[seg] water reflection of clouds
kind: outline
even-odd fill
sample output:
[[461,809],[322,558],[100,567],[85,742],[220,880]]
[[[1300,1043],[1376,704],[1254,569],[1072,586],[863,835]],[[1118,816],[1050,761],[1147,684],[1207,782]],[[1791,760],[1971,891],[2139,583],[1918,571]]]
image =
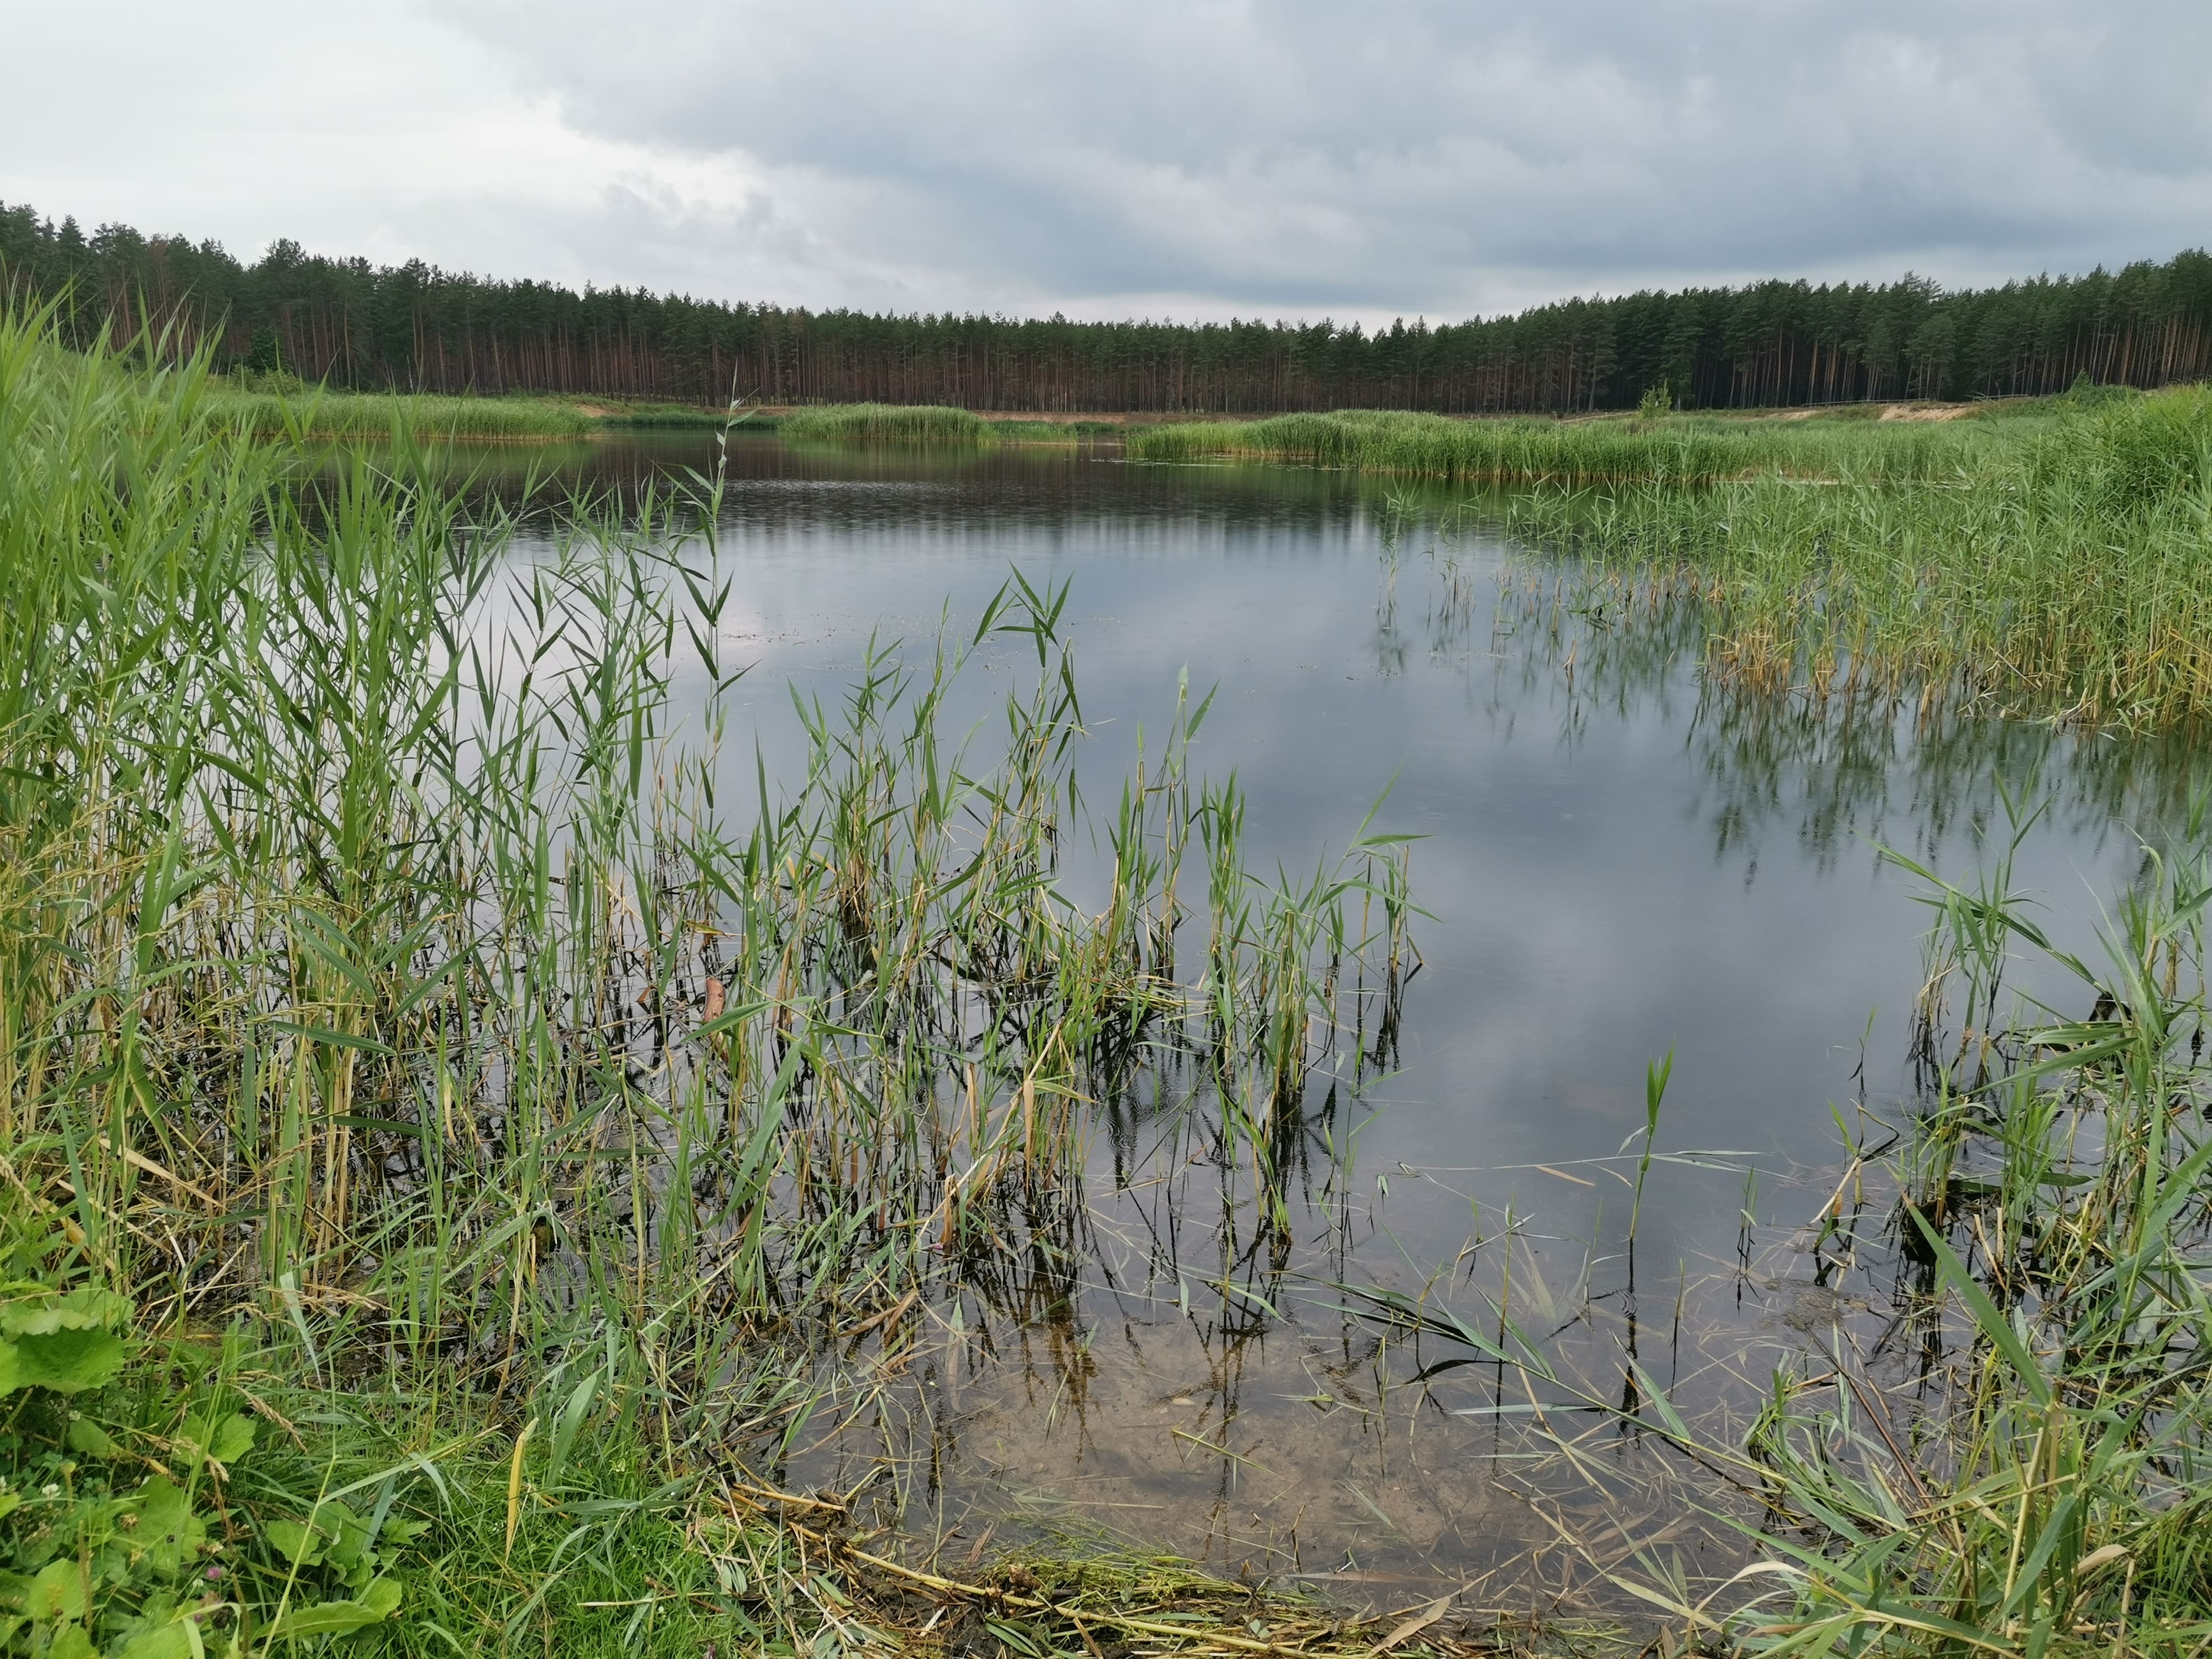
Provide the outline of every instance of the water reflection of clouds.
[[[1403,1031],[1402,1100],[1370,1137],[1392,1157],[1464,1164],[1470,1138],[1505,1160],[1576,1155],[1580,1137],[1626,1133],[1645,1060],[1679,1048],[1674,1127],[1686,1139],[1816,1159],[1828,1146],[1827,1101],[1850,1095],[1869,1015],[1869,1086],[1901,1090],[1902,1018],[1917,977],[1921,914],[1907,878],[1878,866],[1878,839],[1963,871],[1996,810],[1996,783],[2039,772],[2059,803],[2021,866],[2063,916],[2089,920],[2088,893],[2129,867],[2130,813],[2163,810],[2177,791],[2175,757],[2153,745],[2078,741],[2039,726],[1732,697],[1699,681],[1694,628],[1680,616],[1578,601],[1560,574],[1469,523],[1437,527],[1440,495],[1363,489],[1357,479],[1261,468],[1113,466],[1078,451],[956,458],[803,452],[753,441],[736,445],[720,538],[733,600],[722,632],[758,660],[731,695],[733,763],[750,776],[756,742],[775,766],[799,753],[784,682],[830,699],[860,665],[871,635],[919,661],[942,625],[958,635],[1011,571],[1073,581],[1075,650],[1090,738],[1082,772],[1093,791],[1119,785],[1145,730],[1163,729],[1181,676],[1220,692],[1194,756],[1214,775],[1238,773],[1258,859],[1303,870],[1345,841],[1387,787],[1386,822],[1413,832],[1416,898],[1438,918],[1419,933],[1426,961]],[[1028,642],[992,641],[951,702],[952,730],[990,720]],[[1081,891],[1085,848],[1070,845],[1071,881]],[[1619,1097],[1615,1115],[1565,1105]],[[678,699],[703,694],[696,676],[677,680]]]
[[[1066,580],[1088,739],[1081,774],[1094,805],[1110,806],[1145,732],[1163,732],[1185,670],[1194,692],[1220,687],[1193,759],[1209,775],[1239,775],[1254,866],[1304,872],[1347,840],[1387,787],[1383,825],[1419,834],[1411,866],[1424,966],[1408,994],[1395,1071],[1344,1110],[1333,1133],[1367,1120],[1342,1224],[1343,1272],[1387,1278],[1447,1261],[1511,1206],[1530,1230],[1530,1262],[1567,1273],[1616,1252],[1629,1207],[1624,1182],[1593,1165],[1641,1127],[1645,1064],[1675,1052],[1661,1146],[1733,1149],[1772,1169],[1828,1162],[1836,1152],[1830,1103],[1893,1103],[1907,1092],[1907,1016],[1922,975],[1915,883],[1876,858],[1881,838],[1963,873],[2000,811],[1998,785],[2036,772],[2057,803],[2021,858],[2020,884],[2046,895],[2057,932],[2078,936],[2136,860],[2127,826],[2171,810],[2194,765],[2175,747],[2075,738],[2039,726],[1735,698],[1699,679],[1694,630],[1681,618],[1576,608],[1559,572],[1480,533],[1389,543],[1389,514],[1352,478],[1105,466],[1045,453],[937,477],[923,512],[844,510],[872,489],[738,488],[719,532],[733,599],[723,630],[758,663],[727,695],[731,813],[749,814],[756,744],[772,777],[804,754],[787,686],[830,702],[842,694],[874,634],[921,662],[941,623],[960,638],[1011,570]],[[1309,1535],[1387,1547],[1344,1483],[1360,1484],[1421,1547],[1468,1560],[1499,1540],[1485,1480],[1450,1474],[1454,1442],[1373,1486],[1385,1436],[1365,1428],[1322,1456],[1292,1395],[1323,1393],[1305,1374],[1332,1364],[1340,1393],[1353,1384],[1324,1324],[1229,1350],[1164,1306],[1182,1292],[1135,1211],[1105,1203],[1100,1224],[1125,1229],[1110,1286],[1091,1267],[1067,1341],[1087,1346],[1080,1430],[1055,1439],[1036,1403],[1063,1387],[1054,1362],[1014,1365],[1025,1334],[973,1378],[969,1428],[1003,1449],[981,1462],[1127,1504],[1186,1506],[1223,1473],[1157,1425],[1158,1401],[1198,1374],[1249,1376],[1238,1456],[1295,1462],[1252,1494],[1313,1512]],[[1733,1255],[1741,1175],[1669,1164],[1655,1173],[1642,1217],[1644,1259],[1690,1275]],[[992,640],[951,698],[946,727],[990,750],[1003,696],[1035,666],[1027,639]],[[1062,843],[1079,899],[1101,852],[1076,834]],[[675,682],[679,713],[706,696],[694,668]],[[1326,1218],[1300,1217],[1301,1252],[1318,1249]],[[1212,1522],[1225,1538],[1254,1531],[1226,1509]],[[1091,1340],[1112,1325],[1127,1338],[1113,1358]]]

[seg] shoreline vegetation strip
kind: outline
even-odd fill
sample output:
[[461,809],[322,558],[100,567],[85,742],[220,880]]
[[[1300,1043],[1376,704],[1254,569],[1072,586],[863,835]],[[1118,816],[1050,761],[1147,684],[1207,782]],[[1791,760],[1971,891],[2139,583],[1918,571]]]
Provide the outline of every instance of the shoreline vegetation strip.
[[[808,707],[805,775],[749,806],[714,804],[719,714],[684,749],[665,727],[672,661],[687,651],[718,681],[713,502],[646,501],[634,522],[583,524],[544,564],[513,568],[404,440],[301,490],[295,441],[242,434],[200,362],[143,374],[115,352],[63,350],[45,313],[0,313],[0,1651],[51,1659],[283,1654],[343,1637],[356,1651],[784,1652],[1457,1654],[1534,1644],[1588,1653],[1605,1634],[1495,1626],[1443,1601],[1364,1617],[1150,1559],[1033,1548],[977,1574],[901,1560],[851,1526],[853,1496],[787,1491],[779,1448],[865,1411],[927,1308],[987,1321],[1069,1293],[1093,1101],[1173,1097],[1186,1129],[1167,1163],[1221,1170],[1224,1260],[1259,1261],[1352,1171],[1300,1155],[1322,1081],[1352,1088],[1417,957],[1401,839],[1376,831],[1305,876],[1245,869],[1242,796],[1189,767],[1207,701],[1190,702],[1097,830],[1117,871],[1103,910],[1079,910],[1058,890],[1054,848],[1081,821],[1069,761],[1082,721],[1055,590],[1014,580],[977,623],[915,659],[875,657],[842,707]],[[1632,1369],[1602,1407],[1761,1493],[1759,1577],[1696,1586],[1591,1539],[1592,1565],[1656,1610],[1659,1651],[2185,1656],[2212,1639],[2205,1534],[2207,1137],[2203,923],[2212,878],[2202,815],[2118,906],[2108,961],[2058,959],[2094,1004],[2085,1019],[2014,1013],[1999,994],[2008,952],[2045,946],[1999,863],[1979,888],[1936,884],[1923,1108],[1850,1173],[1888,1172],[1898,1201],[1824,1212],[1814,1250],[1899,1261],[1896,1314],[1942,1387],[1917,1395],[1863,1354],[1778,1376],[1750,1436],[1707,1437]],[[2202,411],[2178,403],[2106,429],[2089,464],[2047,458],[2081,513],[2160,514],[2201,485],[2178,443]],[[1567,1376],[1505,1320],[1346,1285],[1351,1310],[1571,1395]],[[1036,681],[1008,698],[1004,750],[964,750],[937,719],[949,678],[992,635],[1035,647]],[[473,621],[504,584],[519,632],[481,641]]]
[[745,407],[726,409],[574,398],[358,392],[268,382],[289,377],[249,377],[213,380],[207,400],[214,418],[245,435],[259,439],[386,440],[398,431],[414,441],[459,443],[546,442],[662,433],[774,432],[802,441],[967,446],[997,444],[1066,444],[1121,434],[1123,423],[1081,416],[981,417],[961,410],[872,404],[793,409]]
[[2007,413],[1940,422],[1847,419],[1752,422],[1678,416],[1606,422],[1463,421],[1384,411],[1154,428],[1130,435],[1132,459],[1183,463],[1234,457],[1520,488],[1504,501],[1469,501],[1471,517],[1488,514],[1519,538],[1568,556],[1592,595],[1620,611],[1680,603],[1701,617],[1708,671],[1777,695],[1915,696],[2094,726],[2192,730],[2212,714],[2212,390],[2183,386],[2148,394],[2088,391]]

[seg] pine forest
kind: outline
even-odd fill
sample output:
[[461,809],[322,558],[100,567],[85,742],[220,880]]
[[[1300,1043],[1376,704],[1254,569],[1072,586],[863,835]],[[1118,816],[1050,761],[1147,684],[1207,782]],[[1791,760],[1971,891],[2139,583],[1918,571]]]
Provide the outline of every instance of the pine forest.
[[2212,373],[2212,256],[2201,250],[2119,269],[1950,292],[1913,275],[1885,284],[1789,282],[1565,301],[1507,316],[1369,330],[1328,321],[1091,322],[967,315],[879,315],[512,280],[310,254],[287,240],[246,264],[215,242],[43,218],[28,206],[0,204],[0,284],[62,305],[62,328],[82,344],[106,330],[127,337],[149,321],[179,350],[212,341],[216,362],[348,388],[481,393],[540,392],[692,401],[939,403],[988,410],[1273,413],[1382,406],[1452,414],[1582,411],[1631,407],[1660,386],[1679,407],[1741,408],[2048,394],[2087,380],[2149,388]]

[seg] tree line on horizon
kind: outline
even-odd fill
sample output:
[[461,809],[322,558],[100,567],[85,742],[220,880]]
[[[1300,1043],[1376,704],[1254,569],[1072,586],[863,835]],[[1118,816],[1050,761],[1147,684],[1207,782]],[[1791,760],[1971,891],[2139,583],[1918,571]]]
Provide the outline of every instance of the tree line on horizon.
[[1985,289],[1947,290],[1918,276],[1875,285],[1788,281],[1565,301],[1492,318],[1368,330],[1330,322],[1115,323],[808,309],[452,273],[416,260],[396,266],[314,255],[283,239],[248,264],[216,242],[41,217],[28,206],[0,204],[0,287],[59,306],[66,334],[81,341],[150,324],[179,350],[209,346],[220,368],[283,372],[340,388],[482,393],[540,392],[717,404],[875,401],[1025,410],[1265,413],[1387,406],[1447,413],[1563,413],[1632,407],[1656,387],[1686,408],[1735,408],[2046,394],[2087,380],[2146,388],[2212,375],[2212,255],[2200,250],[2077,276],[2040,276]]

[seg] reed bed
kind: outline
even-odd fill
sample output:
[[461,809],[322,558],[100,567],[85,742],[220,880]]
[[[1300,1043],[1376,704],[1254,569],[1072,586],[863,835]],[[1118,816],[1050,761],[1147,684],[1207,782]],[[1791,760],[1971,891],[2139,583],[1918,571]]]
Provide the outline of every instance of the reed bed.
[[595,431],[641,431],[669,430],[723,431],[733,427],[773,430],[775,422],[736,404],[726,409],[672,403],[626,402],[611,404],[592,404],[582,408]]
[[1103,440],[1119,441],[1126,429],[1124,423],[1071,417],[1060,419],[990,419],[986,422],[993,442],[1025,446],[1071,446]]
[[1676,415],[1643,420],[1460,419],[1406,411],[1356,410],[1247,422],[1171,423],[1133,429],[1127,441],[1130,459],[1161,464],[1243,459],[1479,483],[1523,485],[1647,482],[1698,486],[1764,473],[1801,478],[1893,480],[1948,477],[1985,453],[1996,442],[1987,423],[1793,420],[1745,421]]
[[[975,622],[913,653],[882,647],[842,703],[800,705],[809,759],[790,780],[724,763],[721,706],[677,708],[678,666],[726,685],[714,503],[647,499],[620,524],[588,509],[549,559],[511,562],[502,521],[467,516],[404,425],[387,445],[310,472],[297,424],[271,440],[242,431],[197,362],[149,374],[58,348],[46,314],[0,316],[0,1115],[17,1285],[0,1326],[32,1406],[9,1479],[74,1470],[6,1528],[20,1574],[0,1581],[36,1642],[234,1639],[246,1647],[356,1629],[405,1646],[412,1605],[498,1646],[562,1619],[579,1642],[894,1642],[854,1633],[827,1554],[784,1516],[774,1473],[815,1412],[864,1411],[872,1382],[847,1376],[857,1344],[902,1345],[919,1322],[1025,1316],[1066,1297],[1083,1256],[1086,1159],[1100,1128],[1140,1119],[1163,1131],[1170,1164],[1217,1173],[1231,1255],[1279,1248],[1306,1173],[1316,1098],[1353,1080],[1414,963],[1402,843],[1364,830],[1336,865],[1262,880],[1243,864],[1242,797],[1189,769],[1206,701],[1185,699],[1104,816],[1084,808],[1073,771],[1084,727],[1058,591],[1014,581]],[[1012,647],[1034,663],[988,743],[947,729],[948,691],[975,654]],[[1070,897],[1060,849],[1091,839],[1104,869],[1094,903]],[[125,1534],[159,1513],[177,1541],[133,1554]]]
[[2152,394],[2051,399],[2039,416],[1936,422],[1656,418],[1584,422],[1455,422],[1421,416],[1290,416],[1247,426],[1174,425],[1131,434],[1131,456],[1162,461],[1237,456],[1531,486],[1437,514],[1494,524],[1573,562],[1580,608],[1626,618],[1663,611],[1692,621],[1711,672],[1756,693],[1917,702],[2140,730],[2193,728],[2212,706],[2212,391],[2188,386]]
[[862,403],[803,409],[782,418],[779,428],[784,435],[795,440],[837,442],[944,446],[981,446],[994,441],[991,424],[968,410],[932,405],[902,405]]
[[2119,402],[2054,422],[1996,428],[2021,434],[1951,477],[1814,486],[1774,476],[1686,491],[1657,482],[1604,490],[1542,490],[1512,502],[1506,520],[1520,535],[1576,554],[1625,605],[1638,592],[1687,600],[1701,617],[1713,670],[1762,690],[1902,696],[2141,729],[2191,726],[2212,709],[2212,392],[2189,387]]
[[410,394],[372,394],[304,390],[296,393],[237,390],[215,383],[204,394],[210,416],[247,437],[282,440],[351,438],[380,440],[402,432],[413,441],[564,439],[585,435],[605,423],[573,405],[532,398]]

